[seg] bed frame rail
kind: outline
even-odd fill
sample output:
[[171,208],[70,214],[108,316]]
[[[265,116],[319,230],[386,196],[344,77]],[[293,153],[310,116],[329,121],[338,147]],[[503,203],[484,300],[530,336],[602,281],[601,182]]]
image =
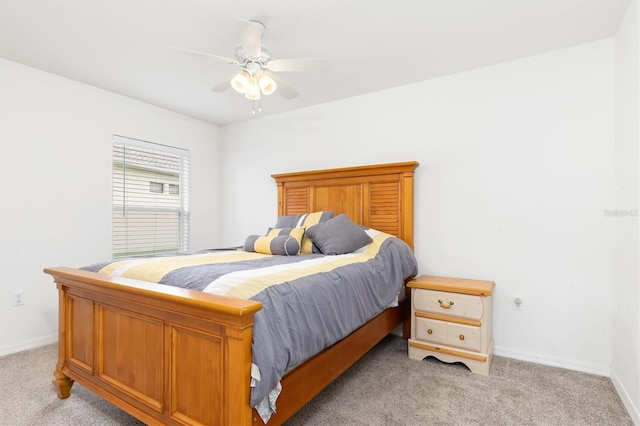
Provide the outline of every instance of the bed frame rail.
[[380,341],[400,325],[408,320],[410,313],[410,297],[406,297],[397,307],[389,308],[356,330],[350,335],[299,366],[288,374],[282,380],[282,391],[277,401],[277,411],[270,419],[268,425],[279,425],[286,421],[302,407],[349,368]]

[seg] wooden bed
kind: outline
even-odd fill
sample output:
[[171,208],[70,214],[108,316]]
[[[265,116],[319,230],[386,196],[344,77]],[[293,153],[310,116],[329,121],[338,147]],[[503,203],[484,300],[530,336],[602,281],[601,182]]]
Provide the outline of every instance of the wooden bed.
[[[254,314],[262,308],[260,303],[99,274],[66,267],[44,269],[55,279],[59,293],[59,352],[53,380],[59,398],[68,398],[74,380],[149,425],[243,425],[262,424],[262,420],[250,406],[250,383],[252,327]],[[353,221],[398,236],[413,247],[413,174],[418,162],[388,164],[271,175],[277,183],[278,215],[298,214],[332,209],[336,214],[347,213]],[[397,308],[389,308],[342,340],[288,373],[282,380],[283,391],[277,401],[277,412],[267,424],[278,425],[285,421],[400,324],[406,321],[409,315],[409,301],[407,297]]]

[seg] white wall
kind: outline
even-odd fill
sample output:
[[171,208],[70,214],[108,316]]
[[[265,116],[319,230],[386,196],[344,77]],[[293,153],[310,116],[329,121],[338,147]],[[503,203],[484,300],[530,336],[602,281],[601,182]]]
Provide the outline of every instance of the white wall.
[[[0,268],[3,272],[0,285],[0,355],[56,341],[57,337],[57,293],[52,279],[41,271],[46,266],[81,266],[111,257],[111,143],[113,133],[190,149],[192,154],[191,197],[191,249],[217,246],[220,227],[220,172],[220,136],[218,127],[108,92],[0,59]],[[25,305],[12,307],[12,292],[23,289]]]
[[639,170],[640,98],[639,94],[640,72],[640,9],[638,0],[632,0],[616,34],[615,43],[615,175],[616,209],[623,212],[630,211],[636,215],[613,217],[615,228],[615,269],[613,317],[613,342],[612,379],[630,413],[634,417],[636,424],[640,424],[640,280],[639,249],[640,237],[638,223],[638,202],[640,189]]
[[[613,121],[614,41],[609,39],[399,88],[224,127],[222,131],[225,184],[223,190],[223,243],[240,245],[246,235],[265,231],[276,219],[276,187],[269,175],[273,173],[412,160],[421,162],[416,172],[415,249],[421,273],[495,280],[497,286],[494,303],[494,335],[497,354],[608,375],[611,363],[613,248],[613,225],[603,212],[613,206]],[[512,298],[517,294],[524,299],[524,311],[512,310]]]

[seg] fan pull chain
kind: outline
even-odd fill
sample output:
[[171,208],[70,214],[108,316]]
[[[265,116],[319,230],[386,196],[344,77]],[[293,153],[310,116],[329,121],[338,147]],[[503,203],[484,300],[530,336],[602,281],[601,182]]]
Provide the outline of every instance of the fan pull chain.
[[[252,99],[252,114],[256,115],[255,114],[256,112],[255,105],[255,99]],[[262,111],[261,104],[261,99],[262,98],[258,99],[258,112],[260,112]]]

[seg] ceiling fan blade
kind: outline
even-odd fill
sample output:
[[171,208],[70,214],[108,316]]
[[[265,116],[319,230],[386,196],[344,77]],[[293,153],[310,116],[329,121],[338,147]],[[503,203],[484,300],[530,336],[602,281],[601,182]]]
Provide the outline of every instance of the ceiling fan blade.
[[180,51],[200,56],[205,56],[211,58],[230,64],[238,64],[237,60],[233,58],[224,57],[204,52],[187,49],[176,47],[170,47],[171,49]]
[[272,74],[269,74],[272,79],[276,82],[277,87],[276,91],[286,99],[293,99],[299,96],[299,93],[284,81],[280,78]]
[[331,63],[328,59],[320,58],[302,58],[300,59],[290,59],[270,60],[265,66],[270,70],[276,72],[289,72],[312,71],[329,71],[331,68]]
[[261,55],[261,38],[265,28],[263,24],[257,21],[249,20],[239,20],[238,22],[240,26],[240,36],[242,47],[249,56],[259,58]]

